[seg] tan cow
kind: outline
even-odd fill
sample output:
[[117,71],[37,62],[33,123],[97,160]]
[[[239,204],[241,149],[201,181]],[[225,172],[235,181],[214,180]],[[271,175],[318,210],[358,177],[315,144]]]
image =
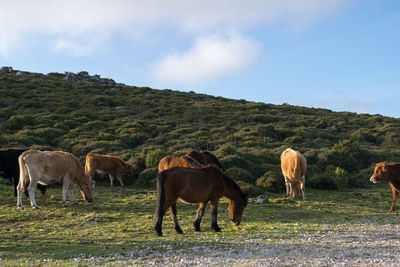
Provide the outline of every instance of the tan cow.
[[288,148],[281,155],[281,167],[283,175],[285,179],[286,189],[286,195],[291,198],[296,198],[299,194],[300,188],[302,192],[303,200],[306,200],[305,191],[305,175],[307,164],[305,157],[295,150]]
[[76,157],[70,153],[59,151],[48,151],[28,150],[21,154],[18,159],[20,171],[19,183],[17,187],[17,207],[22,209],[22,192],[26,190],[26,185],[29,181],[29,185],[27,189],[29,194],[31,205],[34,208],[38,208],[35,198],[35,190],[38,183],[45,185],[56,183],[62,183],[62,192],[63,190],[62,202],[65,207],[66,203],[66,195],[69,191],[71,202],[76,203],[74,195],[74,190],[77,184],[80,187],[82,195],[86,201],[93,202],[94,182],[85,175],[82,165]]
[[92,180],[95,172],[109,174],[110,184],[113,188],[114,184],[114,177],[117,177],[121,185],[121,186],[125,186],[122,180],[123,175],[126,174],[130,176],[134,174],[132,165],[127,163],[121,159],[115,156],[104,155],[96,154],[92,154],[90,153],[86,155],[85,171],[88,176]]
[[371,182],[376,183],[383,181],[388,181],[393,193],[393,199],[392,204],[389,210],[389,212],[393,212],[395,209],[396,203],[399,197],[400,191],[400,163],[395,163],[379,162],[375,167],[374,172],[370,179]]

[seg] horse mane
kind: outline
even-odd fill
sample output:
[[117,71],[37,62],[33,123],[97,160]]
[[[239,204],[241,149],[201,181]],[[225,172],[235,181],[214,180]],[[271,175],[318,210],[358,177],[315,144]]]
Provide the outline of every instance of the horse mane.
[[242,197],[246,195],[246,194],[234,180],[226,175],[223,171],[214,165],[208,165],[210,166],[206,166],[203,168],[208,168],[206,167],[212,168],[218,171],[218,172],[220,176],[223,180],[225,182],[229,185],[233,187],[240,193]]
[[194,168],[202,168],[204,165],[200,163],[200,162],[193,158],[189,156],[186,155],[181,157],[186,160],[189,165]]

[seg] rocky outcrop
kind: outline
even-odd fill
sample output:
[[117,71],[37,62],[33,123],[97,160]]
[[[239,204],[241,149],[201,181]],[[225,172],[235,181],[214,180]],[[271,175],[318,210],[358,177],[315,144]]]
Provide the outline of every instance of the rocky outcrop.
[[72,72],[65,72],[65,75],[64,80],[72,82],[77,81],[85,82],[89,82],[91,80],[102,83],[111,84],[115,84],[115,82],[113,79],[105,78],[101,78],[101,76],[96,74],[97,75],[88,75],[90,74],[86,71],[81,71],[76,74]]
[[13,68],[9,66],[2,66],[4,67],[0,67],[0,73],[8,73],[13,72]]

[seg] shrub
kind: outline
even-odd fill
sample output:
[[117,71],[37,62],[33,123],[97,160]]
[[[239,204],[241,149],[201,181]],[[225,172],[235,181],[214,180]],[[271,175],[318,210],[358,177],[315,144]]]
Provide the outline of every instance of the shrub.
[[264,175],[257,179],[256,184],[258,186],[263,188],[269,192],[278,193],[282,193],[285,189],[285,184],[283,176],[279,173],[274,171],[269,171],[264,174]]
[[238,180],[237,183],[242,190],[243,192],[247,193],[249,197],[256,197],[265,193],[263,189],[252,184],[244,182],[245,181]]
[[306,184],[312,188],[319,189],[338,190],[339,188],[336,180],[335,177],[330,176],[325,174],[317,174],[308,179],[306,179]]
[[228,169],[227,168],[226,172],[228,176],[236,181],[238,181],[240,180],[245,182],[252,183],[254,182],[254,179],[250,172],[244,169],[242,169],[237,167],[233,167]]
[[157,166],[159,162],[166,154],[159,149],[157,149],[147,152],[146,156],[145,157],[146,167],[148,168],[152,168]]
[[148,168],[142,171],[137,178],[135,183],[140,186],[151,188],[155,188],[156,186],[156,178],[158,171],[156,167],[152,168]]

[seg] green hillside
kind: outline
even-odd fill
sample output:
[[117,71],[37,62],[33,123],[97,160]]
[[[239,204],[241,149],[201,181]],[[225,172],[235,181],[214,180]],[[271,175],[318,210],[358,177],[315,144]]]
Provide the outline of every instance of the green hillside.
[[136,169],[135,184],[149,186],[153,184],[158,160],[167,154],[182,155],[190,149],[214,151],[231,177],[250,189],[255,190],[255,184],[273,191],[281,191],[283,178],[280,173],[279,158],[281,152],[289,146],[305,154],[309,165],[306,177],[307,185],[316,188],[339,189],[354,186],[358,187],[368,185],[373,165],[379,160],[400,161],[400,120],[379,115],[368,115],[286,105],[276,105],[228,99],[190,92],[186,93],[170,90],[157,90],[145,87],[128,86],[94,76],[76,76],[68,81],[64,79],[66,75],[57,73],[42,74],[28,73],[18,74],[14,71],[0,74],[0,148],[15,147],[70,151],[83,161],[86,154],[90,152],[118,155],[124,159],[133,161]]

